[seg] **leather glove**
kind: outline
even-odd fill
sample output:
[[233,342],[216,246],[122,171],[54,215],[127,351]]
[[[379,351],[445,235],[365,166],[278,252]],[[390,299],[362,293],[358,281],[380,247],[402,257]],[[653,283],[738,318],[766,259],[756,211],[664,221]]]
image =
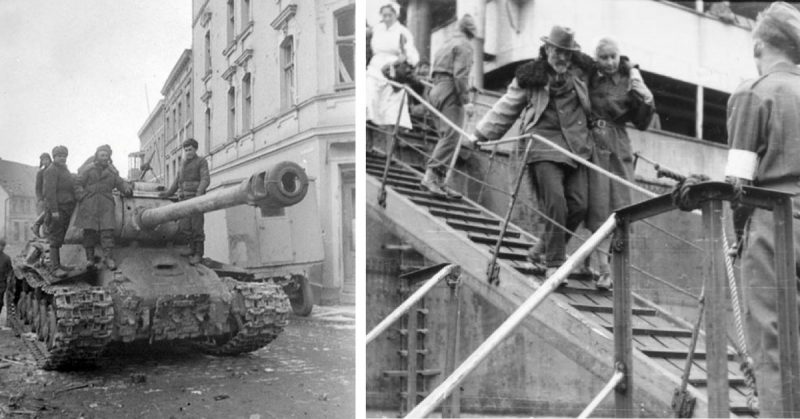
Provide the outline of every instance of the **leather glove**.
[[709,180],[709,177],[705,175],[692,174],[682,181],[677,183],[671,194],[673,203],[680,209],[683,211],[691,211],[695,209],[695,205],[689,198],[690,187]]
[[60,213],[57,211],[55,211],[51,213],[51,219],[55,221],[56,221],[60,220]]

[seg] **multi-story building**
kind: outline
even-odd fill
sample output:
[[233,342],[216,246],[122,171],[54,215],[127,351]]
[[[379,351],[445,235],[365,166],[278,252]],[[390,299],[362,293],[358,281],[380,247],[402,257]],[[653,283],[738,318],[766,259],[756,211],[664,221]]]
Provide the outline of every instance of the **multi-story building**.
[[143,180],[155,182],[164,182],[166,177],[165,140],[164,117],[164,100],[160,99],[137,134],[140,141],[140,151],[130,154],[128,179],[132,179],[139,178],[141,173],[140,168],[140,163],[149,161],[151,168],[145,175]]
[[37,168],[12,161],[0,160],[0,219],[2,223],[0,227],[0,237],[5,238],[9,245],[22,244],[32,237],[30,226],[38,215],[36,207],[35,186],[35,180]]
[[[200,145],[199,154],[207,156],[212,176],[212,186],[242,178],[277,161],[290,160],[301,164],[313,181],[308,196],[301,204],[273,213],[265,213],[253,208],[235,208],[208,214],[206,218],[207,252],[211,257],[267,273],[275,265],[293,265],[307,272],[316,288],[317,299],[326,302],[353,301],[355,270],[353,226],[355,195],[355,133],[354,70],[355,7],[353,0],[314,1],[304,2],[283,0],[266,2],[247,0],[212,1],[193,0],[193,66],[192,115],[198,126],[193,135]],[[164,108],[168,118],[173,112],[168,99]],[[171,132],[169,122],[166,127],[168,139]]]
[[165,184],[171,184],[179,170],[182,159],[182,142],[193,137],[193,87],[192,82],[193,78],[193,67],[192,50],[186,49],[182,53],[166,80],[161,90],[164,102],[163,107],[164,121],[163,125],[164,139],[164,174],[163,179]]

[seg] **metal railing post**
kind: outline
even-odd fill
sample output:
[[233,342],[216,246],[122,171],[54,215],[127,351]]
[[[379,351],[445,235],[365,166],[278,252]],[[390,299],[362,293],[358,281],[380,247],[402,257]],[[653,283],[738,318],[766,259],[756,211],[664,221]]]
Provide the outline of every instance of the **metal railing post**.
[[[447,278],[447,282],[450,289],[449,294],[447,318],[447,339],[445,353],[445,364],[444,373],[445,377],[451,375],[455,369],[455,365],[458,354],[458,345],[460,337],[460,310],[461,306],[460,295],[461,287],[460,278],[455,275],[451,275]],[[443,404],[442,409],[442,418],[458,418],[460,415],[460,392],[457,388]]]
[[407,379],[406,380],[406,397],[405,412],[411,411],[416,406],[418,393],[417,389],[418,371],[417,365],[418,357],[418,312],[417,308],[419,303],[415,302],[410,308],[409,312],[407,313],[406,334],[407,349],[406,360]]
[[722,247],[721,239],[722,235],[722,201],[715,199],[702,202],[703,235],[706,252],[707,262],[704,267],[706,290],[706,316],[705,320],[706,342],[706,354],[708,389],[708,417],[730,417],[729,394],[726,320],[726,288],[727,284],[723,254],[719,251]]
[[558,268],[554,274],[538,287],[534,293],[529,297],[485,340],[478,347],[461,365],[408,414],[405,418],[419,418],[424,417],[431,413],[468,375],[528,317],[530,313],[554,291],[558,288],[562,279],[579,266],[588,255],[612,232],[616,225],[616,217],[613,213],[597,231],[570,256],[565,263]]
[[442,279],[460,269],[457,265],[450,264],[444,267],[430,279],[425,283],[382,321],[371,330],[367,335],[365,341],[365,345],[372,341],[407,312],[420,300]]
[[618,221],[612,243],[613,257],[614,287],[613,297],[614,301],[614,331],[615,367],[625,375],[616,387],[615,400],[616,417],[634,417],[633,390],[633,351],[632,328],[632,293],[630,285],[630,272],[628,268],[630,261],[630,224],[628,220],[622,219]]
[[798,355],[798,323],[797,300],[797,286],[793,237],[792,202],[790,198],[783,198],[776,201],[773,208],[775,255],[775,271],[777,283],[778,299],[777,303],[778,321],[778,341],[779,351],[783,417],[796,417],[800,412],[800,369]]
[[498,255],[514,209],[527,164],[526,163],[533,141],[532,139],[528,139],[526,148],[521,162],[522,162],[510,199],[507,211],[499,233],[497,242],[492,253],[490,262],[487,266],[487,280],[490,284],[499,283],[499,267],[497,264]]
[[406,90],[403,90],[403,95],[402,95],[399,109],[392,135],[389,140],[390,142],[389,146],[387,147],[386,160],[382,177],[380,194],[379,197],[378,202],[381,207],[385,208],[386,204],[386,184],[388,177],[389,169],[391,165],[391,160],[397,141],[397,137],[399,130],[399,122],[402,115],[402,111],[406,101],[407,95]]

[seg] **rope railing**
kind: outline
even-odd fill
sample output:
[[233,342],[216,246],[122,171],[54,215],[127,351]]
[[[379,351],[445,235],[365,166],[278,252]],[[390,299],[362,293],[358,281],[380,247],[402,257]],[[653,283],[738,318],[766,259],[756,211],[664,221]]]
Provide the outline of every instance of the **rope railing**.
[[369,332],[366,337],[366,341],[365,345],[368,344],[387,329],[395,322],[403,316],[431,290],[435,286],[443,279],[448,277],[457,269],[457,265],[450,264],[444,267],[436,273],[433,277],[428,280],[418,289]]
[[452,391],[483,361],[487,358],[490,353],[515,331],[515,330],[539,304],[546,300],[548,296],[556,290],[561,282],[598,246],[610,235],[617,225],[616,218],[613,213],[597,231],[546,280],[485,340],[481,344],[459,367],[428,395],[425,399],[406,415],[406,418],[420,418],[428,415],[449,396]]

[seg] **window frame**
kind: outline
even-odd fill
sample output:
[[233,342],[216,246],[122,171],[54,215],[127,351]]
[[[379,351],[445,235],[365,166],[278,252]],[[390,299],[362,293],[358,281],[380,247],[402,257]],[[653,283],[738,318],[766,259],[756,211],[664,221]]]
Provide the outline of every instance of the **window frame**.
[[[335,87],[337,90],[350,89],[355,89],[355,12],[355,3],[341,7],[333,12],[334,57]],[[353,74],[350,74],[352,80],[350,82],[340,81],[340,75],[342,70],[339,66],[344,64],[340,57],[340,45],[346,45],[350,44],[353,50],[353,59],[352,68]],[[339,17],[347,13],[353,13],[353,34],[346,36],[339,36]]]
[[288,34],[280,44],[281,97],[281,101],[280,106],[281,110],[287,110],[296,105],[296,85],[295,81],[296,73],[295,69],[296,65],[295,61],[297,56],[295,47],[294,36]]

